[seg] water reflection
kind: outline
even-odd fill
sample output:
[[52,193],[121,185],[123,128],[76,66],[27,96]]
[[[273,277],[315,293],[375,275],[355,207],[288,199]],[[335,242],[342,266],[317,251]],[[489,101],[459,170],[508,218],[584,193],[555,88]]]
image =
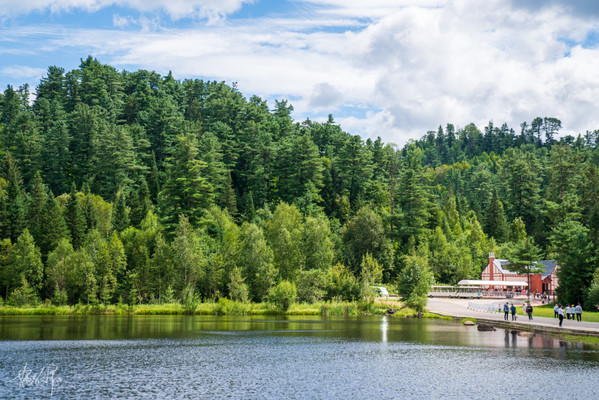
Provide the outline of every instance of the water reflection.
[[[474,398],[599,398],[599,388],[594,385],[563,386],[563,382],[594,382],[599,371],[599,351],[595,348],[571,343],[540,335],[525,337],[514,331],[499,329],[494,332],[485,332],[450,321],[420,320],[404,320],[388,317],[335,318],[299,317],[131,316],[25,316],[27,317],[0,317],[0,398],[27,398],[48,397],[48,386],[20,388],[13,380],[26,363],[34,372],[51,363],[57,367],[56,374],[63,380],[54,392],[56,398],[393,398],[438,398],[451,399]],[[540,374],[544,377],[560,376],[560,380],[539,378]],[[490,379],[500,371],[502,379]]]
[[570,348],[595,350],[585,345],[574,344],[544,335],[519,336],[518,331],[498,329],[494,332],[479,332],[475,327],[463,326],[456,322],[420,319],[403,319],[384,317],[330,318],[295,316],[223,316],[103,316],[0,316],[0,340],[111,340],[163,338],[196,338],[200,336],[225,335],[233,337],[258,336],[314,337],[336,339],[381,342],[408,342],[439,345],[517,348],[521,347],[551,349]]
[[385,316],[382,317],[381,325],[382,337],[382,341],[383,343],[387,343],[387,336],[388,324],[387,317]]

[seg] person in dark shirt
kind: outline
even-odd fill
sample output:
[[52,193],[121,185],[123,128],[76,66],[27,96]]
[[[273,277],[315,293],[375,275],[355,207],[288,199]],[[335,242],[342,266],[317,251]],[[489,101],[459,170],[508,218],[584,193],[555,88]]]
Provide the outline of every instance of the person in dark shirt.
[[534,319],[532,317],[533,308],[531,304],[529,303],[528,302],[526,309],[526,313],[528,314],[529,320],[530,320]]
[[513,321],[517,320],[516,307],[512,302],[510,309],[512,317],[512,321]]

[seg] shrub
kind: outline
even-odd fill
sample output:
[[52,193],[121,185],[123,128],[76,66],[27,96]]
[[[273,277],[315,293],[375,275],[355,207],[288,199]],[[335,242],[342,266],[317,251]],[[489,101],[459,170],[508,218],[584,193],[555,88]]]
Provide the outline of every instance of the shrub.
[[585,297],[584,305],[586,310],[591,311],[596,311],[599,304],[599,269],[595,272],[595,276],[593,282],[589,288]]
[[268,298],[270,302],[274,304],[277,308],[282,310],[287,311],[294,302],[297,296],[297,292],[296,288],[294,284],[288,281],[282,281],[277,285],[270,290]]
[[302,271],[298,272],[297,285],[297,302],[315,303],[323,299],[326,293],[325,287],[326,288],[328,281],[327,273],[321,270],[313,269],[312,270]]
[[353,301],[360,297],[361,286],[359,281],[355,277],[351,271],[345,266],[341,264],[336,265],[331,267],[329,284],[327,290],[327,299],[342,299],[346,301]]
[[28,283],[24,276],[22,278],[22,285],[18,288],[13,291],[10,296],[8,300],[8,304],[14,306],[22,307],[23,306],[35,306],[38,302],[37,295],[36,297],[35,291]]
[[183,306],[185,313],[190,314],[194,314],[198,306],[199,300],[194,288],[190,286],[186,286],[183,291]]
[[236,267],[232,271],[230,275],[230,281],[228,285],[229,295],[230,299],[235,301],[239,301],[243,303],[247,302],[249,297],[249,293],[248,286],[244,282],[245,280],[242,276],[240,268]]

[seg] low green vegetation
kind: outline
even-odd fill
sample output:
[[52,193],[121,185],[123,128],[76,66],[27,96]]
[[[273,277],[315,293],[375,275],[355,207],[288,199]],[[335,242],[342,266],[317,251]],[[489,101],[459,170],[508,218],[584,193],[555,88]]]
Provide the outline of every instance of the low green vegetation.
[[181,315],[185,314],[202,315],[309,315],[336,316],[355,316],[369,314],[386,314],[387,307],[373,302],[329,302],[307,303],[292,303],[285,309],[280,305],[269,303],[247,303],[220,298],[218,302],[206,303],[198,303],[191,307],[177,303],[156,305],[92,305],[59,306],[47,305],[41,305],[33,307],[0,306],[0,315],[94,315],[98,314],[113,315]]

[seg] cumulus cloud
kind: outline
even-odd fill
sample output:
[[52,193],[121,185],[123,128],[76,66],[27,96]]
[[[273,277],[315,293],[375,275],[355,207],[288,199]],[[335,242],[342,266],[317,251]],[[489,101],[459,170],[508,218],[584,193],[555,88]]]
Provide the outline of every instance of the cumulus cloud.
[[220,19],[239,10],[244,3],[252,3],[254,0],[170,0],[166,1],[158,0],[30,0],[24,1],[0,0],[0,17],[10,17],[37,12],[47,12],[56,13],[78,11],[95,12],[101,9],[113,6],[125,7],[144,12],[162,11],[169,15],[174,21],[186,17],[193,17],[207,18],[212,21]]
[[10,65],[12,66],[7,66],[0,69],[0,74],[7,76],[9,76],[14,79],[37,79],[41,78],[46,71],[45,69],[37,68],[33,68],[28,66],[20,65]]
[[333,107],[339,103],[343,96],[341,92],[331,85],[325,82],[315,85],[313,92],[310,99],[310,106],[314,108],[320,108]]

